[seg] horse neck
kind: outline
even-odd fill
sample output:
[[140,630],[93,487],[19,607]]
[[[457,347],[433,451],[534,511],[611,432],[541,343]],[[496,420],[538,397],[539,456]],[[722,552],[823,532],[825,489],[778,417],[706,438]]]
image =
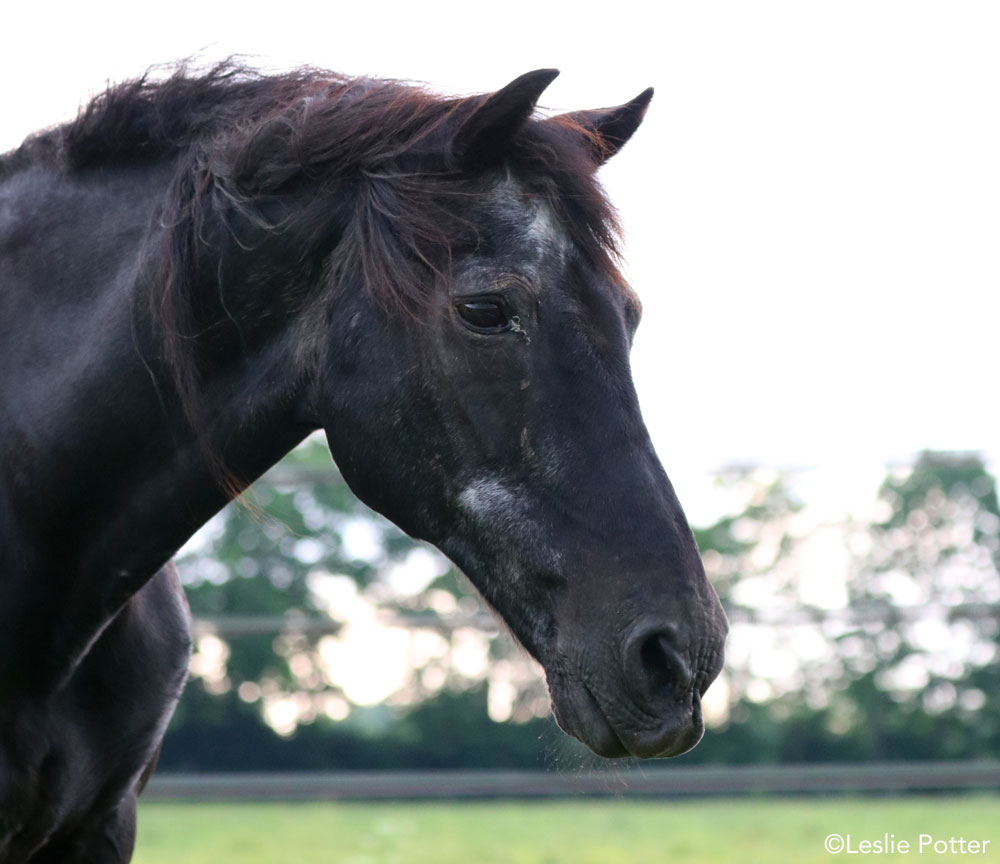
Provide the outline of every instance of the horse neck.
[[[114,490],[115,502],[109,517],[95,534],[80,561],[81,570],[98,576],[115,571],[124,597],[159,569],[199,527],[317,427],[308,398],[306,379],[295,363],[296,322],[292,322],[252,352],[234,347],[235,355],[216,357],[202,369],[193,405],[185,409],[161,379],[157,387],[147,373],[145,399],[135,398],[133,404],[143,404],[140,421],[129,429],[127,446],[132,452],[131,463]],[[141,358],[133,357],[133,370],[136,362],[150,370]]]
[[[11,270],[16,278],[5,279],[4,304],[17,315],[0,323],[0,362],[11,385],[0,397],[6,436],[0,444],[0,513],[14,514],[4,527],[4,579],[0,581],[0,630],[15,640],[19,656],[47,656],[64,671],[72,668],[118,608],[154,574],[198,528],[230,499],[232,491],[220,483],[219,458],[225,466],[225,477],[242,489],[317,427],[307,407],[303,379],[292,359],[296,321],[286,321],[249,351],[218,356],[205,366],[198,387],[198,430],[171,391],[148,295],[155,271],[165,263],[148,253],[156,228],[156,202],[162,194],[162,175],[122,184],[111,194],[102,183],[73,183],[54,174],[36,177],[24,190],[33,197],[31,214],[47,211],[51,230],[0,223],[0,230],[26,230],[39,239],[31,271]],[[8,621],[4,607],[24,621],[60,621],[58,630]],[[15,644],[0,637],[0,656]],[[0,686],[8,671],[0,660]],[[94,214],[88,223],[72,214]],[[59,208],[70,211],[69,218],[59,219]]]

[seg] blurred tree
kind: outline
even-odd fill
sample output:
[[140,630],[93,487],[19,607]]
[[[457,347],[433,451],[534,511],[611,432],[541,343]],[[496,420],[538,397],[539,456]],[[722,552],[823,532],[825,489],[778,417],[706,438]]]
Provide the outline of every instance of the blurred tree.
[[[804,506],[793,490],[795,477],[790,473],[750,466],[732,466],[719,472],[715,481],[735,503],[734,511],[707,527],[694,529],[708,576],[719,594],[731,622],[724,679],[730,701],[736,703],[746,697],[762,702],[783,691],[783,684],[762,665],[765,642],[771,654],[788,652],[789,629],[772,626],[783,617],[800,612],[805,603],[801,581],[803,570],[797,563],[796,552],[808,536],[810,525],[801,518]],[[798,687],[798,680],[784,685]]]
[[[542,677],[509,638],[467,623],[490,621],[469,583],[436,552],[416,543],[358,502],[339,478],[322,441],[310,441],[259,482],[248,500],[222,513],[187,549],[179,562],[195,615],[282,615],[291,622],[285,633],[199,638],[194,675],[168,736],[163,765],[169,768],[528,767],[545,760],[587,764],[589,759],[546,718],[547,699]],[[749,466],[720,471],[719,483],[735,503],[733,513],[695,531],[709,574],[731,615],[733,627],[723,681],[708,691],[718,710],[705,744],[683,758],[691,762],[746,762],[937,758],[1000,755],[1000,663],[997,652],[997,605],[1000,600],[1000,519],[995,482],[976,456],[924,453],[911,465],[891,473],[880,489],[877,519],[820,524],[795,494],[796,476]],[[378,708],[359,707],[337,670],[354,664],[361,652],[410,656],[406,674]],[[374,628],[376,607],[428,622],[406,631]],[[837,589],[816,605],[816,570]],[[329,619],[328,634],[293,626],[302,619]],[[831,550],[839,552],[844,568],[828,567]]]
[[[781,558],[786,557],[796,540],[794,518],[804,507],[792,491],[793,479],[789,473],[770,470],[754,465],[734,465],[723,469],[716,475],[716,483],[739,501],[736,513],[723,516],[710,526],[693,528],[709,575],[718,594],[728,609],[736,611],[743,605],[740,594],[748,592],[746,580],[772,573]],[[787,577],[784,585],[779,587],[789,588]],[[772,588],[768,588],[772,595],[778,593]]]
[[[206,619],[222,615],[298,616],[324,614],[323,600],[310,585],[310,574],[317,571],[344,574],[363,586],[373,581],[378,562],[350,554],[343,538],[352,521],[366,518],[363,507],[338,478],[322,440],[310,439],[284,460],[276,472],[255,484],[250,492],[212,521],[179,556],[178,566],[194,616]],[[272,632],[227,637],[224,647],[213,639],[200,639],[193,669],[200,684],[216,694],[232,689],[255,701],[263,691],[272,696],[291,691],[323,691],[329,686],[316,675],[295,673],[315,666],[314,662],[289,662],[298,655],[314,660],[319,634],[309,638],[276,637]],[[324,464],[332,482],[297,486],[293,481],[305,469]],[[403,545],[396,536],[378,536],[380,557],[387,561],[400,556]],[[380,525],[372,531],[392,532]]]
[[[1000,661],[997,644],[1000,585],[1000,520],[995,481],[978,455],[928,452],[890,474],[879,489],[877,518],[869,522],[846,518],[842,524],[824,526],[799,517],[789,478],[770,479],[751,468],[723,476],[729,483],[751,483],[746,510],[697,532],[709,572],[725,600],[733,622],[726,667],[730,704],[727,722],[708,733],[711,743],[684,758],[693,761],[792,761],[994,757],[1000,755]],[[833,567],[830,577],[843,582],[843,604],[822,609],[807,603],[808,551],[817,547],[817,534],[834,532],[847,556],[841,578]]]
[[880,513],[857,547],[864,551],[847,584],[854,621],[836,636],[846,675],[843,697],[852,705],[854,725],[865,730],[869,758],[918,758],[920,746],[908,740],[913,730],[938,739],[938,755],[973,750],[983,755],[1000,755],[1000,655],[997,643],[1000,602],[1000,512],[995,481],[977,454],[923,452],[912,465],[890,473],[879,491]]
[[[300,747],[322,755],[327,768],[335,755],[348,767],[361,755],[374,766],[368,739],[379,735],[388,753],[398,753],[425,716],[439,719],[455,752],[469,753],[461,730],[515,758],[507,740],[519,738],[537,752],[536,718],[547,712],[544,682],[508,636],[462,625],[471,620],[491,621],[467,580],[440,553],[414,541],[354,498],[332,463],[323,439],[310,439],[254,485],[245,497],[221,513],[183,550],[177,562],[195,618],[202,622],[189,684],[168,735],[163,765],[188,768],[193,763],[264,768],[279,754],[290,767]],[[363,690],[365,666],[380,660],[398,664],[408,656],[407,674],[386,692],[392,718],[387,722],[386,710],[359,710],[344,682],[346,672],[357,666],[354,691]],[[212,633],[210,623],[236,617],[285,618],[284,632]],[[427,624],[403,630],[390,624],[394,612]],[[490,717],[526,723],[522,734]],[[318,729],[332,744],[317,750]],[[234,757],[241,741],[247,742],[242,762]],[[323,628],[302,626],[325,619]],[[361,748],[348,757],[352,740]],[[480,754],[478,763],[489,763],[489,754]],[[275,730],[290,740],[280,745]],[[453,711],[476,715],[450,717]],[[493,675],[484,685],[487,666]]]
[[497,723],[489,719],[486,709],[486,688],[482,684],[463,692],[445,692],[416,706],[392,723],[369,722],[355,717],[339,723],[323,717],[313,723],[299,725],[291,736],[279,736],[261,720],[260,713],[232,692],[212,696],[196,685],[185,697],[167,737],[160,764],[161,769],[174,771],[409,769],[480,768],[543,768],[554,754],[562,754],[574,746],[565,741],[550,718],[537,718],[521,724]]

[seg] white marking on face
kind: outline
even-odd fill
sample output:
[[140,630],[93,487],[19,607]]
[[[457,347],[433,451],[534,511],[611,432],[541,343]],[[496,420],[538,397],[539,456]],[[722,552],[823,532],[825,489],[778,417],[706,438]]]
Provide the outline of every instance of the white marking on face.
[[566,241],[565,233],[559,230],[553,214],[550,207],[543,203],[536,208],[533,220],[528,227],[527,233],[530,239],[555,247],[563,245]]
[[478,521],[484,522],[495,521],[509,522],[516,517],[518,508],[514,496],[502,483],[494,479],[477,480],[465,488],[459,496],[459,501],[463,508]]
[[[488,534],[494,541],[498,541],[512,553],[518,550],[513,556],[517,561],[529,557],[538,562],[547,562],[547,566],[556,567],[563,555],[551,547],[550,538],[542,528],[531,505],[529,496],[521,489],[512,489],[496,478],[481,478],[470,483],[459,495],[459,505],[469,518]],[[526,443],[527,432],[525,428],[521,443]]]
[[510,178],[498,189],[498,200],[504,206],[518,211],[522,214],[523,236],[530,251],[534,253],[534,265],[539,265],[546,255],[554,254],[561,259],[569,250],[571,243],[570,235],[561,225],[549,204],[528,192],[516,179]]
[[527,238],[533,247],[539,262],[547,255],[554,255],[561,261],[565,260],[571,245],[571,240],[569,234],[559,223],[550,206],[544,202],[539,202],[534,208],[534,216],[527,229]]
[[495,478],[480,478],[469,483],[458,496],[458,502],[468,521],[477,527],[471,538],[466,535],[466,550],[472,554],[469,564],[483,581],[477,583],[487,599],[498,609],[520,639],[526,639],[537,646],[544,642],[551,618],[551,611],[545,603],[539,604],[537,592],[531,591],[529,582],[533,573],[562,572],[562,554],[551,547],[550,539],[532,511],[530,499],[520,487],[510,486]]

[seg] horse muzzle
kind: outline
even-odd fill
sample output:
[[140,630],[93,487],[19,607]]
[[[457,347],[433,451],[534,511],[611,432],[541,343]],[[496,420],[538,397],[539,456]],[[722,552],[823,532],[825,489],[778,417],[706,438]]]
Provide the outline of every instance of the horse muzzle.
[[560,727],[599,755],[608,758],[631,756],[640,758],[671,757],[687,752],[701,740],[705,732],[700,699],[721,670],[723,657],[722,638],[710,640],[696,656],[696,662],[688,659],[691,652],[681,650],[675,630],[670,626],[644,621],[633,627],[623,641],[618,663],[579,662],[575,664],[557,663],[547,674],[554,715]]

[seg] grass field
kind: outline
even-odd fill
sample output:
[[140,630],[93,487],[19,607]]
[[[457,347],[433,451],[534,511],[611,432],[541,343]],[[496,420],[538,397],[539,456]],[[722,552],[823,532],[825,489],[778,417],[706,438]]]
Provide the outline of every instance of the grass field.
[[[938,861],[1000,862],[1000,796],[868,798],[818,798],[628,802],[624,801],[452,803],[444,804],[148,804],[141,806],[136,864],[390,864],[622,864],[723,864],[804,864],[840,861]],[[855,847],[863,840],[880,840],[887,833],[911,843],[909,854],[831,854],[824,850],[824,839],[833,832],[850,837]],[[985,852],[960,854],[917,848],[921,833],[940,839],[990,840]]]

